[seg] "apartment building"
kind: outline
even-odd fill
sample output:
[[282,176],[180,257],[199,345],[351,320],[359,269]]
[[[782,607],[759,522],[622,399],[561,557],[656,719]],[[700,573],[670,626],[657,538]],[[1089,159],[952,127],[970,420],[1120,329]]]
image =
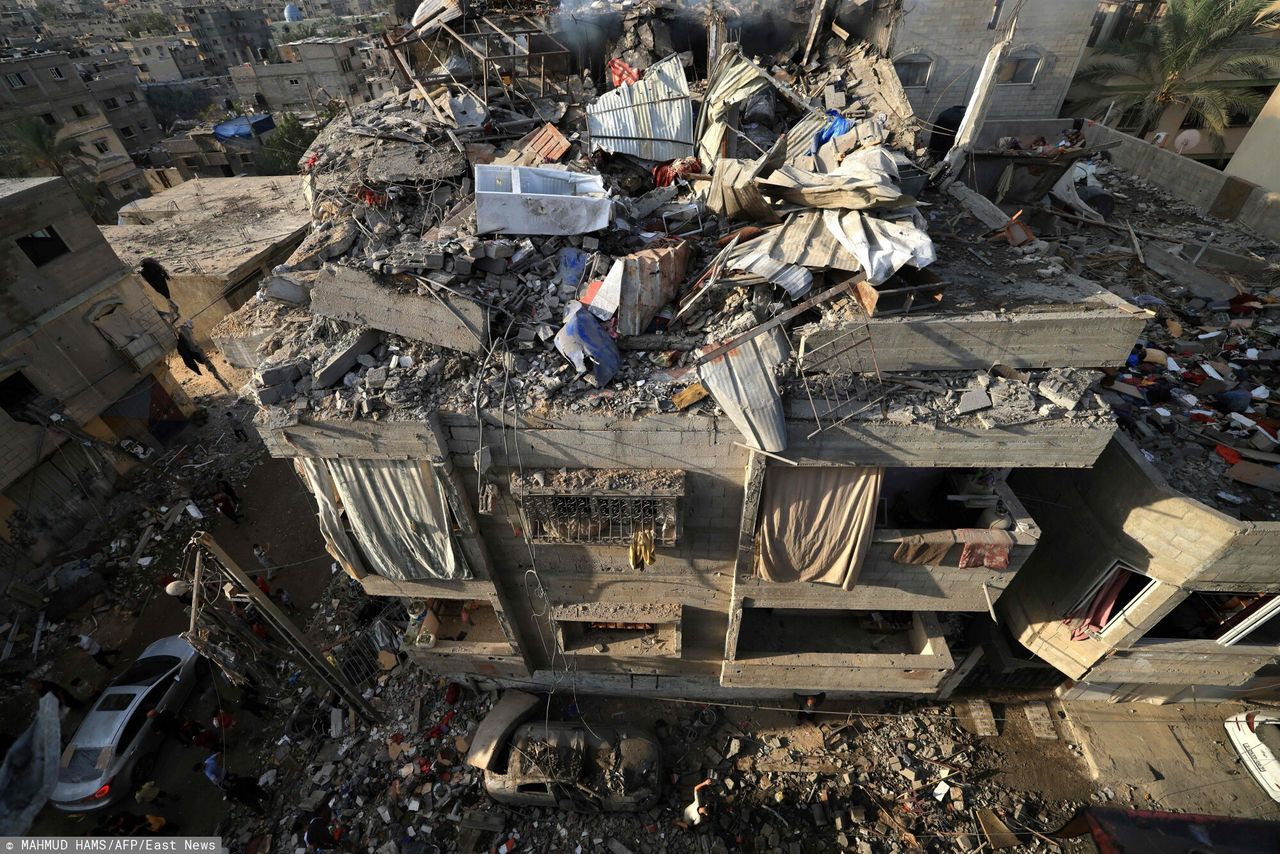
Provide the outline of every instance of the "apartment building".
[[317,113],[334,99],[350,105],[364,103],[382,94],[384,90],[377,82],[386,78],[369,73],[375,66],[371,56],[371,45],[367,37],[334,37],[310,39],[279,45],[280,63],[250,63],[233,67],[230,72],[242,102],[264,110],[298,113]]
[[137,156],[149,149],[163,137],[162,130],[145,97],[131,66],[120,68],[96,74],[88,82],[88,88],[130,155]]
[[251,9],[240,9],[221,6],[185,5],[182,10],[182,21],[179,26],[180,33],[189,35],[200,47],[208,64],[210,74],[225,75],[230,67],[247,62],[261,61],[267,57],[271,48],[270,30],[262,12]]
[[992,119],[1023,118],[1032,119],[1058,116],[1090,35],[1098,0],[1063,0],[1059,2],[1018,4],[985,0],[920,0],[905,4],[890,4],[885,11],[876,13],[876,23],[868,34],[870,40],[883,46],[892,59],[918,118],[932,123],[943,110],[967,104],[988,53],[1016,10],[1017,26],[996,73],[997,83],[988,115]]
[[72,138],[78,141],[95,170],[99,192],[109,209],[146,194],[147,186],[127,147],[68,54],[64,52],[42,52],[0,56],[0,122],[26,118],[36,118],[57,129],[60,138]]
[[119,43],[119,48],[127,53],[140,81],[146,83],[175,81],[202,77],[208,74],[207,64],[199,45],[192,40],[175,35],[129,39]]
[[69,185],[61,177],[0,180],[0,393],[0,537],[30,552],[36,560],[73,536],[93,506],[109,499],[116,476],[137,462],[135,457],[120,448],[120,439],[132,439],[140,448],[157,447],[180,427],[192,408],[164,365],[176,337],[146,295],[147,286],[115,255]]

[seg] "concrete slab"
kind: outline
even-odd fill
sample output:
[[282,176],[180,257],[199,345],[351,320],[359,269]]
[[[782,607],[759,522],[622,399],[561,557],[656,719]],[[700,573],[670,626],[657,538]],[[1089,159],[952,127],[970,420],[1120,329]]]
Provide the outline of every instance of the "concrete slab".
[[970,700],[964,707],[968,714],[968,720],[977,736],[994,737],[999,734],[993,712],[990,704],[983,700]]
[[1053,720],[1047,705],[1042,702],[1029,702],[1022,707],[1033,733],[1037,739],[1058,740],[1058,735],[1053,723]]
[[1223,720],[1246,707],[1233,703],[1153,706],[1148,704],[1107,704],[1083,701],[1064,701],[1065,726],[1082,750],[1090,773],[1100,786],[1112,789],[1121,801],[1130,800],[1140,806],[1270,820],[1280,819],[1280,805],[1270,800],[1241,767],[1223,729]]

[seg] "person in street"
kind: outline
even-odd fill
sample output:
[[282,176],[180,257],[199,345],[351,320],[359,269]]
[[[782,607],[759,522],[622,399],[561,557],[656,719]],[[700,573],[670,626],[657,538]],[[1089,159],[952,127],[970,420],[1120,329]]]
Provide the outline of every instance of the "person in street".
[[288,591],[281,587],[277,586],[271,596],[272,600],[280,607],[287,612],[292,613],[297,613],[297,609]]
[[270,544],[261,545],[256,543],[253,546],[253,554],[256,559],[266,574],[266,580],[272,581],[280,569],[280,567],[272,557],[270,553]]
[[77,640],[77,645],[91,657],[103,668],[110,669],[114,664],[114,659],[119,653],[115,650],[106,650],[89,634],[79,634]]
[[135,791],[134,798],[139,805],[148,805],[164,803],[171,804],[176,803],[180,798],[163,791],[155,781],[151,780],[144,783]]
[[191,606],[193,603],[193,589],[190,582],[182,579],[174,579],[167,582],[164,586],[164,592],[168,595],[173,597],[186,606]]
[[711,785],[713,781],[708,778],[696,785],[693,790],[693,801],[684,809],[683,818],[688,827],[697,827],[710,818],[710,808],[707,802],[704,802],[703,789]]
[[796,692],[793,696],[800,709],[797,714],[797,723],[817,723],[817,710],[825,700],[825,692],[804,695]]
[[246,432],[242,427],[236,415],[233,411],[226,411],[226,417],[230,422],[233,435],[238,443],[243,443],[248,441],[248,436]]
[[164,710],[152,709],[147,712],[147,716],[151,721],[153,730],[165,738],[172,738],[185,746],[190,746],[199,727],[192,721],[180,718],[171,710]]
[[236,504],[230,496],[223,492],[218,492],[213,497],[213,502],[217,510],[234,524],[238,525],[242,518],[238,511]]
[[232,498],[232,500],[238,504],[240,503],[240,497],[234,488],[226,478],[220,478],[217,483],[218,491],[226,494]]

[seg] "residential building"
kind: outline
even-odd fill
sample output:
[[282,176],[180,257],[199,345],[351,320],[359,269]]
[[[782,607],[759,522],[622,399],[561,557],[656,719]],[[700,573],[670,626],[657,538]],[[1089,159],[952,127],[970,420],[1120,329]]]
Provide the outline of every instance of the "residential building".
[[150,148],[163,137],[162,131],[130,66],[113,72],[99,74],[88,81],[89,89],[113,128],[119,136],[129,154],[136,157]]
[[350,105],[364,103],[382,94],[369,70],[374,68],[369,40],[364,37],[334,37],[330,38],[312,38],[281,45],[279,49],[281,61],[277,63],[249,63],[231,68],[230,73],[242,102],[260,109],[279,112],[317,113],[334,99]]
[[120,42],[120,48],[128,53],[132,65],[136,68],[138,79],[145,83],[175,81],[206,76],[208,69],[204,56],[198,44],[179,35],[138,38]]
[[997,83],[988,114],[991,119],[1057,117],[1086,47],[1097,6],[1096,0],[1062,0],[1052,3],[993,3],[989,0],[921,0],[904,5],[890,4],[890,11],[877,14],[882,32],[870,34],[869,40],[886,45],[918,118],[932,123],[944,109],[967,104],[987,55],[995,41],[1004,33],[1016,8],[1017,22],[1013,37],[996,72]]
[[256,175],[256,159],[262,148],[265,135],[275,128],[273,117],[269,113],[250,116],[241,116],[215,125],[198,127],[162,140],[150,155],[151,174],[164,186],[170,186],[199,177],[226,177]]
[[[252,298],[261,280],[299,245],[311,221],[301,190],[302,176],[196,178],[121,208],[118,225],[102,226],[102,233],[117,255],[135,269],[146,256],[157,260],[170,272],[169,290],[183,317],[193,319],[193,333],[200,342],[210,341],[210,331],[224,316]],[[168,302],[154,294],[157,305],[164,309]]]
[[270,30],[262,13],[248,9],[234,9],[222,6],[186,5],[182,11],[183,20],[179,27],[179,33],[186,33],[201,47],[211,74],[225,75],[230,67],[247,62],[261,61],[268,56],[271,46]]
[[1224,170],[1227,175],[1243,179],[1273,192],[1280,192],[1280,175],[1274,167],[1274,156],[1280,141],[1280,88],[1276,88],[1271,94],[1265,106],[1248,129]]
[[72,138],[79,142],[86,155],[92,159],[99,192],[105,203],[104,211],[108,215],[119,205],[145,194],[147,185],[127,148],[68,54],[64,52],[40,52],[0,57],[0,123],[22,118],[36,118],[57,129],[59,138]]
[[148,298],[148,288],[112,250],[68,184],[61,178],[28,178],[0,182],[0,355],[0,537],[33,553],[37,560],[73,537],[92,508],[108,500],[117,474],[137,463],[136,457],[118,447],[121,439],[132,439],[143,450],[158,447],[180,429],[192,407],[164,366],[176,336]]
[[[1156,123],[1145,132],[1144,138],[1179,154],[1222,167],[1242,143],[1259,116],[1253,112],[1242,110],[1231,113],[1221,139],[1216,141],[1203,131],[1195,117],[1189,116],[1186,106],[1174,105],[1166,109]],[[1121,42],[1134,39],[1161,17],[1165,8],[1164,0],[1100,0],[1084,58],[1085,64],[1108,41]],[[1280,83],[1280,73],[1261,80],[1225,77],[1226,83],[1268,99]],[[1125,133],[1136,133],[1139,129],[1140,116],[1137,108],[1127,111],[1114,110],[1106,118],[1107,125]],[[1266,38],[1276,38],[1280,35],[1273,34]],[[1104,116],[1091,116],[1100,120]]]

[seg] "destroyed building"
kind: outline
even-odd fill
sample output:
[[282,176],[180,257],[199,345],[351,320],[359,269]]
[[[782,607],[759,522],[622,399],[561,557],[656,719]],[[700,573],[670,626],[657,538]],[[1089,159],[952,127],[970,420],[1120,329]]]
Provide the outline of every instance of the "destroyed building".
[[[1117,419],[1094,385],[1102,370],[1122,367],[1152,314],[1071,270],[1050,243],[1023,239],[1007,213],[958,184],[953,195],[924,192],[923,137],[890,62],[856,39],[820,38],[814,68],[754,62],[737,43],[719,43],[701,80],[696,56],[643,54],[649,40],[666,51],[660,15],[635,13],[641,46],[609,65],[607,85],[571,70],[558,17],[469,17],[448,4],[423,4],[413,28],[441,53],[471,58],[431,76],[403,65],[413,90],[354,108],[327,125],[302,162],[314,219],[310,235],[255,299],[225,321],[258,355],[259,428],[272,455],[292,459],[313,494],[331,554],[371,595],[407,598],[418,619],[406,643],[412,658],[431,670],[512,684],[556,685],[570,671],[578,689],[779,696],[797,690],[935,695],[953,691],[969,671],[1004,589],[1039,546],[1039,523],[1006,482],[1018,470],[1091,467],[1114,435]],[[1083,151],[1011,181],[1014,191],[1045,194]],[[538,53],[555,54],[562,71],[545,75]],[[839,91],[845,106],[826,112],[827,92]]]
[[[259,283],[301,243],[310,221],[301,181],[297,176],[196,178],[121,208],[116,225],[102,226],[103,236],[123,262],[136,269],[145,258],[153,258],[168,271],[170,296],[184,319],[191,319],[196,340],[208,343],[218,322],[253,296]],[[222,348],[231,364],[244,367],[234,347]],[[167,298],[149,289],[154,302],[162,309],[169,307]]]
[[116,479],[182,426],[193,407],[168,371],[164,360],[175,344],[175,334],[146,296],[149,289],[111,250],[70,185],[60,177],[0,180],[0,318],[0,530],[6,545],[0,565],[9,571],[25,569],[27,556],[38,561],[75,535],[85,515],[108,500]]
[[[1274,696],[1274,667],[1280,654],[1280,595],[1280,485],[1276,389],[1279,384],[1274,266],[1278,230],[1264,217],[1280,200],[1216,170],[1097,125],[1085,135],[1133,174],[1102,164],[1090,167],[1090,180],[1106,187],[1116,206],[1111,225],[1092,228],[1073,238],[1072,255],[1085,273],[1153,313],[1125,366],[1108,377],[1099,392],[1114,409],[1123,428],[1091,469],[1072,472],[1021,471],[1011,483],[1031,506],[1056,508],[1041,518],[1042,546],[1023,568],[997,608],[1010,636],[1071,680],[1062,695],[1130,702]],[[1223,221],[1240,219],[1246,229]]]

